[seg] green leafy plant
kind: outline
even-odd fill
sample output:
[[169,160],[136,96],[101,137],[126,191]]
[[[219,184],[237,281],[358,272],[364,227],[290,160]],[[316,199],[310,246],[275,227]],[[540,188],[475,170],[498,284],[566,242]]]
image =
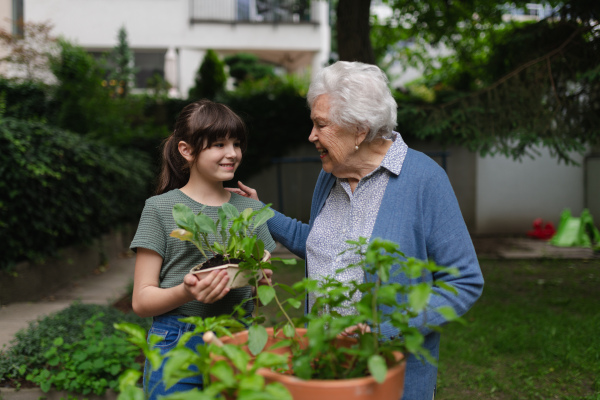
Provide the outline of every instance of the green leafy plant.
[[[48,369],[48,359],[46,355],[52,348],[63,349],[69,348],[82,350],[87,346],[96,345],[101,340],[93,340],[90,336],[104,337],[108,338],[114,335],[113,323],[130,323],[138,325],[142,330],[150,327],[149,319],[143,319],[132,313],[125,314],[109,306],[75,303],[65,309],[47,316],[31,323],[28,328],[20,331],[16,334],[9,348],[3,351],[0,357],[0,385],[5,386],[18,387],[25,382],[27,375],[37,370],[37,374],[31,376],[32,379],[42,371]],[[120,348],[127,343],[122,337],[113,340],[119,345],[105,346],[105,354],[100,356],[107,360],[118,360],[124,369],[128,368],[135,369],[135,365],[129,362],[131,359],[127,353],[118,353],[110,350]],[[83,330],[82,326],[91,326],[92,332]],[[59,348],[54,342],[60,337],[62,341]],[[106,380],[106,389],[110,381]],[[94,358],[88,358],[93,362]],[[116,378],[112,376],[111,380]]]
[[26,379],[38,385],[44,392],[48,392],[50,388],[85,394],[103,394],[107,388],[117,389],[119,375],[126,369],[141,369],[135,359],[139,354],[139,350],[133,346],[121,335],[104,335],[104,323],[98,320],[99,316],[94,316],[83,325],[83,339],[69,344],[60,336],[53,340],[51,348],[43,354],[47,365],[43,368],[36,368],[27,375]]
[[38,260],[55,254],[60,248],[70,245],[85,243],[122,224],[129,222],[138,215],[144,200],[149,195],[152,172],[151,163],[146,155],[133,149],[119,150],[111,146],[38,122],[23,121],[12,118],[1,118],[0,123],[0,147],[4,150],[0,156],[0,239],[3,257],[0,261],[0,269],[7,269],[18,262],[26,260]]
[[[196,215],[190,208],[183,204],[176,204],[173,209],[173,216],[176,223],[179,228],[172,231],[170,236],[193,243],[207,260],[208,258],[206,251],[210,251],[214,254],[221,254],[228,262],[232,259],[240,259],[244,253],[258,259],[262,259],[264,251],[264,243],[254,235],[257,228],[267,222],[275,213],[267,206],[255,211],[249,207],[240,213],[235,206],[225,202],[218,210],[218,218],[216,222],[201,211]],[[212,243],[208,242],[211,234],[218,238]]]
[[[434,364],[435,360],[422,345],[424,338],[418,328],[409,326],[410,319],[423,312],[432,311],[439,313],[448,321],[458,319],[454,309],[448,306],[430,310],[429,303],[434,285],[456,294],[455,289],[443,281],[423,282],[413,285],[391,282],[392,275],[404,274],[408,279],[417,279],[426,272],[444,271],[456,275],[458,270],[437,265],[433,262],[406,258],[396,243],[376,238],[369,243],[364,237],[356,241],[347,241],[351,246],[347,251],[352,251],[361,256],[358,263],[347,266],[347,268],[361,268],[366,276],[365,282],[341,282],[331,277],[325,277],[322,282],[306,279],[292,286],[289,290],[296,293],[307,292],[316,298],[310,312],[300,321],[308,325],[306,334],[309,345],[302,349],[295,335],[293,321],[289,320],[282,324],[282,332],[288,339],[279,344],[292,347],[292,364],[293,374],[303,379],[344,379],[371,374],[379,383],[384,380],[388,367],[395,362],[394,352],[408,353]],[[354,336],[357,342],[349,347],[336,345],[336,338],[350,328],[363,326],[370,329],[356,329]],[[273,287],[259,288],[258,295],[264,305],[276,297]],[[382,333],[382,323],[389,323],[402,336],[389,341]],[[249,331],[249,342],[266,342],[266,331],[257,329]],[[355,303],[348,302],[358,293],[359,300]],[[263,350],[259,347],[255,350],[251,347],[251,351],[255,354]]]
[[[285,388],[279,383],[266,384],[264,378],[256,373],[258,369],[284,365],[288,361],[286,356],[264,352],[254,359],[238,346],[232,345],[219,346],[214,343],[198,347],[196,353],[185,346],[191,336],[209,332],[221,336],[231,336],[233,332],[244,329],[245,325],[227,315],[216,317],[203,318],[189,317],[181,320],[196,325],[194,332],[186,332],[180,339],[175,347],[164,356],[153,345],[162,339],[156,336],[151,336],[148,344],[146,337],[146,331],[138,325],[130,323],[115,324],[115,328],[127,333],[130,341],[141,349],[154,368],[158,368],[166,358],[163,377],[166,387],[170,387],[182,378],[194,376],[200,373],[205,374],[205,386],[203,390],[195,389],[185,393],[192,398],[201,400],[217,398],[221,394],[242,399],[258,398],[266,400],[292,400]],[[144,397],[140,389],[136,387],[141,373],[134,370],[128,370],[120,377],[122,382],[120,400],[137,400]],[[194,366],[197,370],[190,370],[189,366]],[[214,356],[219,358],[216,362]]]
[[[406,258],[396,243],[376,238],[369,242],[364,237],[356,241],[349,241],[350,246],[348,250],[360,255],[360,261],[346,268],[362,268],[366,281],[340,282],[332,278],[325,278],[321,281],[307,278],[290,286],[279,284],[281,288],[293,295],[283,302],[279,300],[273,284],[258,287],[257,296],[264,305],[275,301],[284,319],[275,326],[272,335],[260,324],[260,315],[252,320],[248,332],[246,356],[239,356],[240,345],[230,344],[225,336],[224,341],[204,339],[211,344],[199,351],[212,354],[212,362],[200,362],[198,356],[184,349],[185,337],[177,346],[179,350],[165,357],[179,357],[178,361],[166,361],[180,366],[178,372],[165,370],[165,375],[170,374],[180,378],[191,372],[186,369],[190,365],[195,365],[201,373],[212,376],[216,379],[205,386],[203,393],[223,392],[238,395],[246,388],[245,373],[250,370],[253,374],[260,367],[270,368],[282,373],[291,374],[303,379],[346,379],[371,375],[378,382],[383,382],[389,368],[400,362],[399,352],[406,357],[409,353],[427,362],[435,363],[435,360],[423,346],[424,338],[418,327],[409,326],[410,319],[423,312],[438,312],[448,321],[460,320],[452,307],[431,308],[429,304],[434,285],[455,294],[455,289],[443,281],[422,282],[414,284],[399,284],[390,278],[402,273],[411,282],[429,272],[443,271],[456,275],[457,269],[438,266],[434,262]],[[309,314],[299,318],[290,318],[287,312],[291,307],[298,308],[305,293],[316,298]],[[230,332],[214,330],[200,318],[191,317],[184,320],[197,326],[190,335],[199,335],[212,330],[230,337]],[[382,334],[383,323],[389,324],[398,331],[398,337],[389,339]],[[340,335],[355,327],[352,337],[340,346]],[[235,322],[232,318],[224,318],[220,322],[226,326]],[[248,260],[256,268],[262,268],[260,260]],[[360,300],[349,302],[356,294]],[[152,348],[142,346],[145,352],[150,352]],[[257,383],[255,390],[265,390]],[[279,355],[285,347],[289,351]],[[218,362],[218,373],[213,371]],[[306,326],[306,332],[298,326]]]

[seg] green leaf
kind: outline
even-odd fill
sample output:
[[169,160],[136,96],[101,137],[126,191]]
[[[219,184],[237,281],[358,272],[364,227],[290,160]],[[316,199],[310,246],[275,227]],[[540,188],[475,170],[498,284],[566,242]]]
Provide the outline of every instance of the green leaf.
[[261,353],[257,355],[255,362],[256,367],[263,368],[269,368],[277,366],[287,365],[289,359],[288,354],[277,354],[266,351]]
[[173,217],[176,223],[179,227],[188,231],[194,231],[194,214],[191,209],[187,206],[183,204],[175,204],[172,211]]
[[253,257],[257,260],[261,260],[263,258],[264,254],[264,244],[262,240],[256,240],[254,245],[253,248],[253,254],[252,252]]
[[166,388],[170,388],[182,379],[198,375],[198,372],[190,370],[189,367],[196,360],[197,356],[193,350],[183,347],[177,347],[169,351],[169,354],[164,366],[163,380]]
[[278,287],[291,294],[292,295],[296,295],[296,291],[295,291],[288,285],[282,283],[278,283]]
[[248,390],[261,391],[264,387],[265,381],[263,376],[256,374],[245,376],[239,381],[239,386],[240,390]]
[[428,303],[432,290],[431,286],[427,282],[422,282],[411,287],[408,297],[410,307],[416,312],[420,312],[424,310]]
[[183,241],[188,241],[192,242],[194,237],[193,233],[184,229],[180,228],[172,231],[169,236],[172,237],[179,239]]
[[396,287],[392,285],[384,285],[379,288],[377,293],[378,301],[383,304],[390,306],[397,306],[397,294]]
[[227,344],[220,348],[220,349],[225,356],[229,359],[238,370],[243,371],[247,369],[250,359],[250,357],[247,352],[240,347],[235,345]]
[[378,383],[382,383],[385,379],[387,372],[387,366],[385,360],[382,356],[376,354],[369,357],[368,362],[368,367],[369,371],[373,377]]
[[443,316],[446,320],[447,321],[454,321],[460,319],[453,307],[446,305],[448,306],[441,306],[435,309],[435,310]]
[[268,334],[266,330],[263,326],[259,325],[252,325],[248,330],[248,347],[250,351],[253,355],[259,354],[264,348],[267,342],[268,338]]
[[195,216],[194,221],[196,228],[201,232],[207,234],[211,233],[217,235],[217,229],[215,223],[211,218],[204,214],[199,214]]
[[259,210],[255,216],[253,227],[255,229],[267,222],[268,220],[274,216],[274,211],[270,208],[261,208],[263,209]]
[[445,290],[456,295],[458,295],[458,293],[457,289],[453,286],[445,282],[440,280],[436,280],[434,283],[436,286]]
[[276,293],[273,287],[267,285],[263,285],[258,287],[258,296],[263,305],[267,305],[272,301],[276,294]]
[[58,338],[54,339],[53,344],[54,346],[59,347],[63,345],[64,343],[64,339],[61,337],[56,337]]
[[294,298],[290,298],[286,300],[289,305],[296,309],[299,309],[302,304],[302,302]]
[[265,391],[269,394],[275,399],[282,400],[293,400],[292,396],[284,385],[278,382],[274,382],[266,386]]
[[253,212],[252,208],[247,208],[242,211],[241,215],[244,221],[249,221],[251,216],[253,213]]
[[46,382],[41,382],[40,387],[40,388],[44,393],[48,393],[51,387],[51,382],[49,381],[44,381]]
[[134,388],[142,375],[142,372],[132,369],[128,369],[123,372],[119,378],[119,389],[121,392],[125,390],[125,387],[130,386],[134,386]]
[[279,261],[286,265],[295,265],[297,264],[297,260],[293,258],[288,258],[286,259],[278,259],[278,261]]
[[228,362],[224,360],[220,360],[213,364],[210,370],[210,374],[216,378],[219,381],[228,387],[235,387],[236,383],[235,375],[232,366]]
[[148,348],[147,341],[147,333],[145,329],[140,326],[136,324],[130,323],[114,323],[114,328],[120,331],[125,332],[128,336],[128,340],[132,343],[144,350]]
[[[145,396],[143,390],[134,386],[128,386],[122,389],[121,389],[119,394],[117,398],[117,400],[144,400]],[[197,399],[195,400],[199,400],[201,399]]]
[[221,208],[229,219],[234,219],[238,217],[239,216],[239,212],[236,207],[229,203],[224,203],[221,207]]
[[296,332],[294,326],[292,325],[288,322],[283,328],[284,335],[289,338],[293,338],[294,337]]

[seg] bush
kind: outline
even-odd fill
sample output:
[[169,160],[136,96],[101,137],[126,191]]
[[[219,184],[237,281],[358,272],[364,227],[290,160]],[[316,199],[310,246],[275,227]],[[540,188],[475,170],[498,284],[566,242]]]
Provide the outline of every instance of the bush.
[[236,79],[236,85],[240,85],[244,81],[251,80],[258,80],[269,77],[274,77],[275,75],[273,67],[267,64],[260,62],[257,56],[247,53],[239,53],[232,55],[225,58],[225,64],[229,66],[229,74]]
[[196,99],[205,98],[214,99],[216,95],[224,90],[227,79],[227,76],[224,69],[224,64],[219,58],[215,50],[209,49],[206,54],[197,73],[195,80],[195,86],[190,89],[189,96],[192,99]]
[[45,84],[28,81],[22,83],[0,78],[0,103],[4,102],[5,106],[4,113],[5,117],[12,117],[20,119],[44,119],[49,113],[49,101],[47,96],[48,88]]
[[128,368],[139,368],[134,360],[140,353],[129,344],[121,333],[113,328],[113,323],[130,322],[140,324],[148,329],[151,323],[150,319],[143,319],[133,314],[125,314],[109,306],[104,306],[75,303],[69,307],[31,323],[27,329],[18,332],[12,342],[12,346],[0,356],[0,383],[21,382],[29,375],[28,379],[38,384],[44,389],[48,389],[51,381],[56,389],[63,389],[86,394],[91,392],[102,393],[109,387],[115,388],[118,374]]
[[145,200],[151,192],[150,185],[153,179],[152,166],[145,153],[133,150],[116,149],[104,144],[36,122],[28,122],[0,117],[0,221],[0,239],[4,256],[0,261],[0,268],[6,268],[20,260],[38,260],[53,254],[62,247],[88,241],[126,222],[137,221]]

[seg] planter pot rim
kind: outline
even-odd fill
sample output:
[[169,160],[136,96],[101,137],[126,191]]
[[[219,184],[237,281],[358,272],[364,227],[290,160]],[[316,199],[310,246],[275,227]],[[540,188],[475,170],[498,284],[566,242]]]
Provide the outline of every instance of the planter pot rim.
[[[398,363],[388,368],[385,381],[380,385],[372,376],[335,380],[326,380],[316,379],[304,380],[292,375],[273,371],[265,368],[260,368],[257,372],[264,377],[267,382],[280,382],[296,397],[314,400],[337,398],[337,394],[343,394],[343,398],[352,399],[392,399],[396,400],[401,397],[403,391],[404,375],[406,367],[406,359],[403,353],[395,351],[395,356]],[[224,344],[246,344],[248,331],[235,333],[233,338],[227,337],[220,338]],[[273,334],[273,328],[267,328],[270,340],[277,339]],[[306,328],[296,328],[298,335],[305,336]],[[353,338],[345,337],[340,337],[342,342],[353,342]],[[277,351],[282,351],[281,347]]]

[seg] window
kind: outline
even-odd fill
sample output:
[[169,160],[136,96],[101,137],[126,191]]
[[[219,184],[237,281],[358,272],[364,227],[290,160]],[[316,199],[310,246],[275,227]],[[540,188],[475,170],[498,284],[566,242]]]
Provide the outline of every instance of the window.
[[24,11],[23,0],[12,0],[12,17],[13,35],[20,37],[23,37],[24,31]]
[[146,52],[134,51],[134,63],[137,70],[136,74],[135,83],[135,88],[146,88],[148,79],[152,77],[156,72],[164,79],[165,50],[158,52]]

